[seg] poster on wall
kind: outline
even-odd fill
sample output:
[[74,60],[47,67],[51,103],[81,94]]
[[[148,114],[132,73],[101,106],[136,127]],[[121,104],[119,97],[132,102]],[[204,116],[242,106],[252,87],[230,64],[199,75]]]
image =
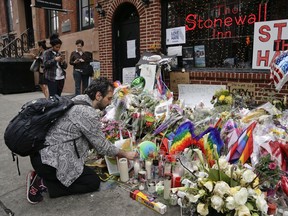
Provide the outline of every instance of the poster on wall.
[[181,27],[179,27],[166,29],[166,45],[169,45],[182,44],[186,43],[186,35],[185,26]]
[[126,67],[128,68],[123,68],[122,71],[122,83],[125,84],[129,84],[135,79],[136,71],[136,67]]
[[252,69],[270,69],[270,63],[285,50],[288,50],[288,19],[284,20],[279,20],[260,22],[255,22],[254,27],[254,35],[253,52]]
[[194,51],[194,47],[192,46],[190,47],[183,47],[183,52],[182,50],[183,55],[183,59],[182,57],[183,63],[182,61],[183,65],[183,66],[185,69],[186,70],[192,69],[194,66],[194,55],[193,57]]
[[205,56],[205,46],[203,45],[196,45],[198,46],[194,46],[194,50],[195,62],[195,67],[206,67]]

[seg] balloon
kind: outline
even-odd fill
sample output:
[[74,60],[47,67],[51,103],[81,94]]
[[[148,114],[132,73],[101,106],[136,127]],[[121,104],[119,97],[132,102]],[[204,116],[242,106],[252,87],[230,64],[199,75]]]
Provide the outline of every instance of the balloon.
[[146,82],[144,78],[145,77],[140,76],[138,77],[136,77],[131,83],[131,88],[137,87],[136,88],[144,89]]
[[146,160],[144,159],[153,158],[155,157],[157,153],[157,149],[156,144],[150,141],[144,141],[138,145],[139,150],[140,154],[140,158]]

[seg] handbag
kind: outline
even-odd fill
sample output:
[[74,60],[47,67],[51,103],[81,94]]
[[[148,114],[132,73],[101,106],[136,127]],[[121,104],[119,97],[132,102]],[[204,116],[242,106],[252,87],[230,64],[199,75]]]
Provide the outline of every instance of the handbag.
[[85,65],[85,67],[83,69],[82,74],[85,75],[89,76],[93,76],[94,72],[93,66],[89,64]]
[[30,67],[30,71],[33,72],[38,72],[40,68],[40,58],[36,58],[38,59],[35,59],[32,63]]

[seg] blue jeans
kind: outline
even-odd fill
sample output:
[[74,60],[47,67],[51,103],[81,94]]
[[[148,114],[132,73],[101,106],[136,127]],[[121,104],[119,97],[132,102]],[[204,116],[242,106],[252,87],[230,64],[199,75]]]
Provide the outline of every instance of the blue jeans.
[[[81,95],[79,94],[84,93],[84,91],[87,87],[88,86],[89,76],[81,74],[83,73],[81,72],[80,72],[74,69],[73,72],[73,76],[75,83],[75,95]],[[81,89],[81,81],[82,83],[82,92]]]

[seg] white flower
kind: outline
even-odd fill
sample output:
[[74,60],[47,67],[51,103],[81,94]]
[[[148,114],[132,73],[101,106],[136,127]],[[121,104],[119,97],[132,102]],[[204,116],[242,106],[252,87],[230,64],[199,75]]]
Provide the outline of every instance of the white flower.
[[249,170],[245,170],[242,176],[242,180],[247,183],[251,183],[254,179],[256,176],[256,175],[253,171],[248,169]]
[[234,199],[236,203],[236,204],[240,205],[244,205],[247,201],[248,197],[248,192],[246,188],[242,188],[234,195]]
[[222,170],[223,170],[227,169],[229,164],[226,159],[227,158],[221,157],[219,159],[219,165],[221,169]]
[[214,188],[214,192],[215,194],[221,196],[222,198],[224,194],[228,194],[230,192],[230,188],[228,184],[227,183],[223,181],[220,181],[216,183]]
[[207,178],[208,176],[209,175],[205,172],[199,172],[197,175],[197,177],[203,179],[203,178]]
[[207,205],[206,207],[206,205],[202,203],[198,203],[197,208],[197,212],[201,215],[205,216],[209,214],[208,207]]
[[264,194],[262,194],[256,198],[256,205],[259,210],[264,214],[266,214],[268,210],[268,205],[265,199]]
[[213,189],[213,182],[211,181],[207,181],[204,185],[208,190],[210,193]]
[[235,201],[233,197],[230,196],[226,198],[226,209],[227,207],[230,211],[231,210],[235,209],[236,205]]
[[242,205],[236,208],[236,214],[234,215],[243,216],[251,216],[250,211],[245,205]]
[[224,205],[224,203],[223,199],[219,196],[217,195],[213,195],[211,198],[211,207],[214,208],[217,212],[221,212],[219,211],[221,210],[223,205]]
[[231,187],[230,189],[230,193],[233,197],[241,188],[240,186],[234,186],[236,187]]
[[189,202],[194,203],[196,203],[200,197],[200,195],[199,194],[195,195],[191,194],[186,194],[186,196],[189,200]]

